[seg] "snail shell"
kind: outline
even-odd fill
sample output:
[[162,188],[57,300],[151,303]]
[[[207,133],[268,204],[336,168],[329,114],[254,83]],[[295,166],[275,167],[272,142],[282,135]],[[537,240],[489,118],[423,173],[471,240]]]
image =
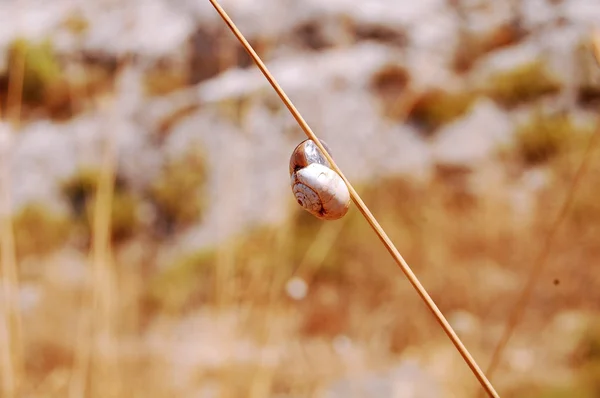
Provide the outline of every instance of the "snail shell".
[[[297,201],[303,208],[318,218],[326,220],[335,220],[341,218],[347,213],[350,203],[350,196],[347,186],[339,175],[330,168],[330,164],[312,140],[308,139],[299,144],[294,150],[290,159],[289,171],[291,176],[291,186]],[[321,140],[326,150],[330,153],[329,147]]]

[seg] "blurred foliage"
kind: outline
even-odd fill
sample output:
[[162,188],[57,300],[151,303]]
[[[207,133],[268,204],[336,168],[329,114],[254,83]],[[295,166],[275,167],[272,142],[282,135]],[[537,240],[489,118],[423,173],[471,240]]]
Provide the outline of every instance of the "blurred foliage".
[[60,83],[61,77],[61,66],[51,43],[47,40],[40,43],[36,43],[23,39],[17,39],[11,43],[8,51],[9,79],[20,80],[18,76],[22,71],[22,79],[23,83],[22,100],[27,104],[39,105],[43,103],[49,91],[53,89]]
[[[152,306],[177,311],[196,307],[211,300],[214,291],[210,288],[229,262],[232,267],[228,280],[239,281],[232,290],[237,301],[249,300],[256,306],[285,296],[284,284],[293,274],[311,282],[311,291],[304,306],[308,309],[300,326],[303,333],[326,334],[341,332],[348,319],[346,306],[353,302],[369,308],[382,304],[393,297],[403,297],[410,292],[410,285],[397,286],[397,269],[360,213],[354,209],[343,219],[335,222],[323,223],[298,207],[283,226],[257,228],[215,248],[215,252],[201,251],[178,259],[154,275],[149,295]],[[480,234],[474,234],[458,225],[443,222],[442,214],[448,217],[456,211],[453,205],[456,192],[451,190],[431,190],[428,186],[409,182],[402,178],[391,178],[360,187],[363,198],[380,218],[392,239],[402,243],[403,252],[406,256],[420,259],[419,264],[425,268],[430,261],[440,261],[444,253],[436,260],[427,242],[434,234],[447,235],[445,242],[450,246],[460,247],[464,239],[486,239]],[[409,322],[411,310],[398,317],[398,336],[393,341],[393,350],[400,351],[408,344],[419,340],[418,324]],[[467,306],[475,292],[462,292],[445,299],[441,305],[445,310]],[[441,294],[448,286],[440,283],[430,283],[432,294]],[[494,297],[477,301],[483,305]]]
[[465,32],[460,36],[460,44],[454,56],[453,65],[455,71],[459,73],[467,73],[477,61],[490,52],[517,44],[524,38],[525,34],[521,28],[516,24],[508,23],[499,26],[484,35]]
[[0,96],[5,96],[6,106],[12,106],[16,105],[8,102],[9,81],[22,81],[22,95],[23,115],[25,119],[33,115],[41,114],[55,120],[65,120],[71,117],[85,106],[85,101],[111,88],[114,77],[115,70],[92,60],[85,59],[80,62],[66,62],[57,55],[51,42],[47,40],[40,42],[34,42],[23,39],[17,39],[11,43],[8,52],[8,70],[0,78]]
[[547,115],[537,110],[531,117],[529,121],[519,127],[516,133],[516,155],[523,164],[530,165],[534,165],[545,162],[558,155],[566,153],[577,148],[581,148],[584,144],[588,142],[592,129],[575,124],[570,116],[565,114],[557,114]]
[[181,157],[169,160],[165,165],[161,174],[153,184],[150,191],[150,198],[156,207],[160,222],[167,231],[190,225],[199,220],[205,207],[206,195],[205,189],[208,173],[205,157],[196,149],[191,149]]
[[592,394],[588,390],[583,387],[579,386],[574,386],[572,387],[564,387],[546,388],[539,391],[521,394],[518,395],[518,397],[527,398],[593,398],[597,396]]
[[153,96],[158,96],[165,95],[185,87],[188,81],[188,77],[184,71],[173,66],[160,64],[146,71],[143,78],[143,85],[146,95]]
[[404,96],[408,93],[406,89],[409,83],[410,75],[406,69],[398,65],[391,64],[385,66],[375,73],[371,79],[370,86],[377,98],[381,101],[383,112],[385,116],[394,120],[403,116],[404,112]]
[[533,62],[519,66],[511,70],[497,73],[491,77],[487,90],[488,95],[503,105],[509,107],[513,107],[531,101],[535,100],[543,96],[557,93],[561,88],[560,82],[553,76],[549,72],[542,61],[535,61]]
[[41,203],[31,203],[22,208],[13,218],[16,250],[19,257],[25,257],[31,255],[45,255],[65,245],[69,237],[72,225],[68,217],[63,216],[56,213],[46,207]]
[[578,347],[573,355],[573,359],[579,371],[578,376],[578,383],[581,387],[585,387],[589,392],[589,397],[595,397],[600,396],[600,320],[597,318],[593,318],[581,337]]
[[570,211],[569,218],[580,230],[588,233],[593,238],[597,238],[600,231],[600,164],[598,161],[598,150],[595,151],[596,155],[591,154],[592,158],[591,166],[585,175],[585,182],[581,184],[578,188],[577,194],[573,200]]
[[114,241],[121,241],[133,236],[138,231],[139,225],[138,211],[139,207],[139,202],[132,194],[119,190],[113,197],[111,208],[112,212],[111,223],[111,236]]
[[[70,204],[76,221],[82,226],[87,236],[90,236],[93,225],[93,220],[94,206],[99,175],[98,170],[88,169],[83,169],[64,182],[62,188],[62,192]],[[111,206],[111,237],[114,242],[118,242],[133,236],[138,231],[139,225],[138,213],[139,203],[132,193],[128,192],[122,181],[117,178],[115,183]]]
[[166,268],[157,272],[150,280],[145,298],[147,309],[165,311],[170,313],[180,311],[189,305],[205,300],[210,297],[212,278],[211,273],[215,265],[215,252],[211,250],[202,250],[182,257],[176,260]]
[[231,121],[235,126],[242,130],[246,129],[248,125],[247,120],[248,111],[250,110],[254,100],[253,96],[243,95],[241,96],[233,96],[220,99],[216,104],[216,108],[220,116],[225,120]]
[[584,365],[580,371],[581,382],[590,392],[589,397],[596,397],[600,396],[600,361],[597,357]]
[[72,33],[79,36],[85,34],[89,29],[90,24],[88,20],[84,16],[79,13],[74,12],[68,15],[66,19],[63,22],[63,26]]
[[600,69],[598,63],[593,54],[592,44],[589,38],[585,38],[576,48],[575,59],[577,69],[578,85],[578,99],[580,104],[585,105],[597,106],[600,102]]
[[408,120],[423,128],[426,134],[430,134],[438,128],[455,120],[466,114],[479,95],[470,91],[458,92],[451,92],[440,90],[430,90],[420,95],[410,111]]
[[172,128],[187,117],[194,114],[199,109],[199,105],[195,104],[191,104],[186,106],[179,108],[161,118],[158,124],[157,129],[159,140],[164,140],[169,134],[172,130]]

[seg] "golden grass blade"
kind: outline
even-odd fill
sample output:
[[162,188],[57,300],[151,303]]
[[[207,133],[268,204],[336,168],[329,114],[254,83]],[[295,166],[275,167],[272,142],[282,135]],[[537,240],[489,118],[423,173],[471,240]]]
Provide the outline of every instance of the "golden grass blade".
[[[111,243],[112,213],[117,156],[115,129],[116,123],[114,119],[116,117],[114,100],[110,95],[99,99],[100,111],[110,116],[106,132],[101,163],[93,207],[91,234],[92,238],[90,256],[92,271],[90,283],[92,292],[91,303],[91,311],[88,310],[88,302],[82,305],[77,334],[77,349],[69,386],[69,397],[74,398],[89,395],[88,386],[91,375],[97,376],[97,385],[101,385],[104,392],[111,396],[119,396],[121,385],[115,333],[115,326],[117,315],[118,291]],[[116,74],[117,80],[122,78],[122,69],[128,65],[120,65]]]
[[[22,372],[22,358],[23,354],[21,317],[18,303],[19,285],[18,271],[12,217],[10,165],[10,156],[13,131],[5,131],[6,141],[0,151],[5,152],[0,154],[0,265],[0,279],[1,283],[0,310],[3,326],[0,332],[3,344],[1,363],[2,393],[10,398],[17,396],[21,382]],[[14,59],[9,66],[11,78],[9,82],[6,104],[6,120],[11,123],[13,128],[18,129],[20,121],[25,60],[22,54]]]
[[[0,342],[1,346],[0,353],[0,375],[2,383],[0,391],[2,396],[10,397],[16,397],[19,380],[19,369],[20,323],[17,299],[18,289],[17,267],[15,254],[14,235],[11,217],[10,193],[9,147],[11,142],[1,143],[0,154],[0,252]],[[5,136],[1,138],[10,142],[10,138]],[[2,133],[8,135],[14,133],[7,131]]]
[[260,58],[236,26],[216,0],[209,0],[216,10],[252,58],[305,133],[320,149],[335,170],[345,182],[349,190],[353,201],[403,272],[457,349],[484,389],[492,397],[500,397],[494,388],[444,316],[392,242],[351,184],[343,174],[324,147],[282,89],[268,70]]
[[[592,136],[584,153],[582,161],[571,183],[570,189],[557,217],[553,223],[544,245],[536,260],[533,265],[527,280],[513,310],[510,315],[505,329],[494,351],[486,372],[491,379],[500,362],[503,353],[516,327],[522,318],[529,300],[533,292],[535,285],[541,274],[551,251],[554,241],[557,232],[569,211],[575,197],[576,190],[587,170],[595,148],[600,138],[600,128],[597,128],[595,132]],[[592,37],[593,49],[594,55],[600,66],[600,32],[595,32]]]
[[[116,304],[117,297],[116,280],[111,245],[111,230],[112,208],[116,170],[116,149],[114,133],[115,123],[108,123],[108,132],[106,136],[106,147],[104,151],[94,206],[92,233],[93,294],[93,308],[97,313],[97,323],[95,328],[96,338],[96,349],[94,353],[98,356],[100,382],[104,384],[103,390],[115,393],[114,388],[118,389],[119,385],[116,357],[115,332]],[[110,103],[101,104],[103,109],[114,114],[114,104]]]

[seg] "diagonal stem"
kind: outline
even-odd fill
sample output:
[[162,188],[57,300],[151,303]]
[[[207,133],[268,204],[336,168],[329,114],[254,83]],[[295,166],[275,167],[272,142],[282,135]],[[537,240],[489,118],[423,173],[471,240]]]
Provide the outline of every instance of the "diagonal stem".
[[403,272],[457,349],[484,389],[491,397],[499,398],[498,394],[483,372],[425,289],[385,232],[356,191],[333,160],[322,144],[276,81],[260,58],[227,14],[216,0],[209,0],[224,21],[249,54],[298,123],[307,136],[313,141],[326,157],[334,171],[338,173],[347,186],[353,201]]

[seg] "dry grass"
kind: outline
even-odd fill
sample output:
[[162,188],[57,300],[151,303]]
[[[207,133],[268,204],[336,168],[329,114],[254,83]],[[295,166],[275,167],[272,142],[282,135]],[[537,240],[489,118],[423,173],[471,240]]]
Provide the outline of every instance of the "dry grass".
[[[400,360],[413,346],[439,359],[448,354],[459,370],[459,357],[449,353],[447,343],[406,282],[398,277],[396,268],[355,209],[341,223],[322,224],[298,209],[287,223],[279,227],[256,230],[220,246],[216,252],[190,256],[166,269],[143,276],[143,268],[156,269],[145,253],[156,243],[135,239],[128,245],[116,248],[114,267],[97,266],[91,287],[99,293],[116,297],[114,281],[118,281],[119,310],[110,311],[110,302],[99,300],[99,308],[89,302],[80,310],[99,324],[94,335],[112,325],[134,324],[129,328],[118,328],[113,337],[122,379],[126,378],[128,391],[115,396],[141,395],[159,397],[215,386],[221,390],[217,396],[261,396],[297,391],[303,396],[318,396],[318,388],[339,375],[368,366],[380,366]],[[441,179],[425,186],[392,179],[362,189],[375,214],[379,215],[410,261],[420,266],[416,271],[446,314],[464,311],[478,319],[482,327],[460,332],[479,356],[492,349],[495,340],[485,334],[503,324],[519,286],[516,282],[526,276],[531,258],[530,247],[540,246],[549,229],[546,215],[561,198],[568,179],[548,188],[535,200],[544,205],[529,223],[515,227],[515,220],[497,216],[508,213],[511,198],[494,195],[465,201],[465,192]],[[566,219],[565,230],[556,237],[555,246],[561,248],[562,257],[549,260],[549,270],[531,304],[533,317],[515,337],[526,340],[532,327],[542,327],[555,312],[580,308],[592,309],[598,287],[593,269],[584,265],[597,260],[592,225],[573,216]],[[53,311],[53,319],[29,319],[30,329],[37,329],[36,344],[46,342],[47,365],[34,368],[28,358],[28,380],[59,378],[74,362],[76,371],[86,375],[88,396],[99,396],[120,379],[108,377],[98,361],[111,361],[92,347],[72,347],[64,338],[78,314],[68,291],[59,295],[48,285],[56,275],[40,275],[53,299],[41,306],[39,312]],[[285,283],[294,274],[309,282],[308,296],[300,301],[291,300],[285,293]],[[456,394],[475,392],[465,367],[460,373],[461,384],[439,375],[445,389]],[[365,358],[366,364],[351,352],[336,351],[331,343],[349,338]],[[94,367],[84,367],[78,356],[87,351],[94,360]],[[581,197],[579,206],[592,203],[597,191],[593,189]],[[502,378],[517,370],[504,368],[497,375],[501,387],[507,389]],[[250,354],[253,360],[244,359],[240,344],[245,341]],[[172,374],[187,375],[181,388]],[[36,397],[51,392],[50,386],[45,384]],[[61,396],[67,387],[59,385],[55,393]],[[195,358],[190,365],[181,361],[189,355]],[[220,290],[224,279],[231,290]],[[556,164],[566,173],[568,166]],[[552,353],[552,346],[540,347]],[[560,286],[550,282],[558,277]]]
[[23,348],[21,316],[18,302],[19,296],[19,283],[14,232],[11,218],[12,210],[10,193],[11,179],[9,165],[13,131],[11,127],[18,129],[20,119],[24,69],[24,56],[20,53],[10,61],[9,70],[12,78],[9,82],[6,100],[7,115],[0,114],[0,122],[5,117],[13,126],[2,126],[4,130],[0,132],[3,136],[0,160],[0,245],[1,261],[0,274],[2,291],[0,309],[2,317],[1,334],[3,350],[2,357],[2,393],[9,398],[16,397],[22,384],[23,362]]
[[489,96],[493,98],[501,104],[507,107],[514,107],[549,95],[558,93],[561,88],[560,82],[547,69],[546,65],[541,61],[535,61],[517,67],[512,70],[497,73],[491,77],[486,89]]

